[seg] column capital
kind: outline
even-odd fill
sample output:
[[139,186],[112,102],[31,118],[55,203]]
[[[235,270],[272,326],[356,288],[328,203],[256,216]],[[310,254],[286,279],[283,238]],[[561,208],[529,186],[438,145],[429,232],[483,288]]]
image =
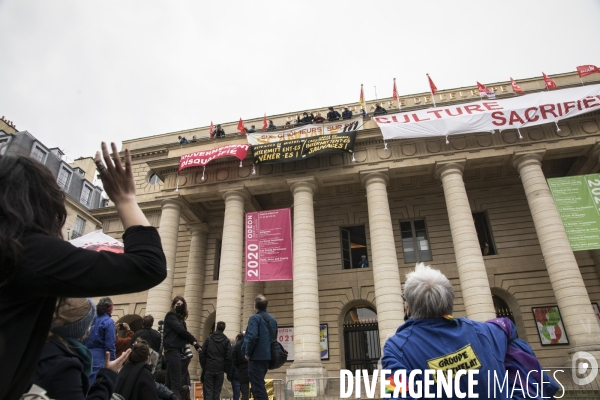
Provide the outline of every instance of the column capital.
[[452,173],[459,173],[462,177],[466,161],[465,157],[459,159],[447,160],[439,162],[436,162],[435,167],[435,174],[436,178],[441,178],[446,175]]
[[218,191],[226,202],[229,198],[236,196],[241,197],[244,203],[248,200],[249,200],[250,196],[245,188],[246,187],[239,185],[241,186],[230,187],[232,188],[222,189]]
[[318,189],[318,185],[314,176],[308,176],[304,177],[288,179],[286,181],[289,187],[293,194],[298,190],[302,189],[304,190],[309,189],[314,195]]
[[387,186],[389,183],[389,168],[380,168],[372,170],[364,171],[359,172],[359,176],[362,184],[366,187],[370,182],[377,181],[383,182]]
[[207,223],[197,222],[193,223],[190,223],[186,224],[186,227],[190,233],[195,234],[195,233],[206,234],[209,232],[209,228]]
[[541,166],[541,162],[543,157],[545,153],[545,149],[538,149],[534,150],[516,151],[512,154],[511,164],[520,172],[521,168],[527,165],[536,164]]
[[163,199],[160,204],[162,209],[169,208],[175,208],[180,210],[183,209],[184,203],[178,198],[171,198],[167,199]]

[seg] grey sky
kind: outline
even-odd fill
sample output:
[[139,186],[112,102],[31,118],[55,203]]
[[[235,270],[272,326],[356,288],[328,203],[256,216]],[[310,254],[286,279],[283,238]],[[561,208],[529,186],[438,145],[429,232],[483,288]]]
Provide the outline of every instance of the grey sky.
[[15,122],[19,130],[28,130],[47,146],[63,148],[69,159],[93,155],[101,140],[112,141],[135,138],[220,123],[294,111],[357,101],[362,82],[367,100],[374,99],[374,85],[379,98],[391,96],[394,76],[401,95],[428,91],[425,73],[429,72],[439,90],[506,80],[573,71],[578,64],[600,64],[598,20],[600,16],[600,4],[597,0],[475,1],[302,1],[162,1],[0,0],[0,114]]

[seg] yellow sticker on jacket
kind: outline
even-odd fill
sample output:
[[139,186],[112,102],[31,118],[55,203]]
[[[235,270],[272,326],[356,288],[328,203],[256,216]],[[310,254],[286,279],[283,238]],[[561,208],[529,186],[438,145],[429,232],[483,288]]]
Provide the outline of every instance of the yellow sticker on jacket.
[[445,371],[452,370],[454,375],[457,371],[461,370],[480,369],[482,366],[478,358],[471,345],[470,344],[455,352],[450,353],[438,358],[428,360],[427,363],[430,369]]

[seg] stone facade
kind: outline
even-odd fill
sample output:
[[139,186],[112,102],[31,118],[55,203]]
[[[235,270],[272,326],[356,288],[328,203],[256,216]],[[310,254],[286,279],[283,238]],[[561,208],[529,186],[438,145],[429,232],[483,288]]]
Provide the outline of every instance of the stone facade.
[[[169,278],[149,293],[113,297],[119,308],[144,315],[146,302],[156,319],[162,319],[173,296],[186,294],[191,311],[189,328],[198,339],[205,339],[216,319],[227,321],[226,334],[231,337],[245,328],[255,294],[263,292],[269,300],[269,310],[282,326],[295,326],[295,360],[269,375],[275,377],[338,375],[351,355],[346,346],[344,318],[356,306],[369,307],[377,313],[380,347],[402,322],[403,310],[401,295],[405,276],[415,263],[406,261],[400,221],[424,220],[431,260],[426,262],[446,274],[456,289],[455,315],[484,320],[496,316],[492,295],[500,298],[512,313],[520,336],[530,343],[544,366],[563,366],[571,353],[579,350],[600,351],[600,329],[589,303],[600,302],[599,252],[572,252],[548,191],[546,178],[594,173],[599,171],[600,111],[559,122],[560,132],[553,123],[521,130],[522,140],[516,130],[450,136],[448,144],[444,137],[387,141],[387,151],[376,123],[367,119],[356,138],[355,154],[331,153],[295,162],[261,165],[252,174],[252,160],[218,159],[205,168],[189,168],[177,174],[180,155],[247,141],[236,134],[214,141],[207,139],[205,127],[183,132],[203,138],[182,147],[174,140],[182,131],[123,142],[132,154],[140,205],[153,225],[159,227],[168,260]],[[243,284],[243,212],[291,207],[293,214],[295,281]],[[541,346],[531,308],[559,304],[570,345]],[[341,228],[363,226],[369,269],[342,269]],[[495,253],[483,255],[473,223],[472,213],[486,212]],[[94,212],[108,234],[120,238],[123,229],[112,206]],[[464,88],[436,93],[437,104],[474,101],[476,88]],[[318,339],[318,324],[328,324],[329,359],[320,359]],[[406,109],[425,107],[432,100],[425,94],[403,97]],[[581,84],[575,73],[553,77],[560,87]],[[526,90],[542,90],[543,82],[539,77],[518,82]],[[509,83],[493,85],[499,98],[512,95]],[[147,182],[152,173],[161,178],[157,184]],[[274,117],[279,123],[298,113]],[[227,133],[234,132],[233,123],[224,125]],[[260,126],[260,118],[245,123]],[[384,99],[386,109],[393,99]]]

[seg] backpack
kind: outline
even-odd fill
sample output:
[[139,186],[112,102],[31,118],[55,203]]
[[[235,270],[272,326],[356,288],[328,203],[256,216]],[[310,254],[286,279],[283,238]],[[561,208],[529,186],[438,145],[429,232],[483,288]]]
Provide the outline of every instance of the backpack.
[[270,370],[276,369],[280,367],[287,361],[288,353],[283,347],[276,339],[276,333],[272,330],[269,319],[264,313],[260,313],[260,314],[267,324],[268,326],[271,338],[271,358],[269,366]]

